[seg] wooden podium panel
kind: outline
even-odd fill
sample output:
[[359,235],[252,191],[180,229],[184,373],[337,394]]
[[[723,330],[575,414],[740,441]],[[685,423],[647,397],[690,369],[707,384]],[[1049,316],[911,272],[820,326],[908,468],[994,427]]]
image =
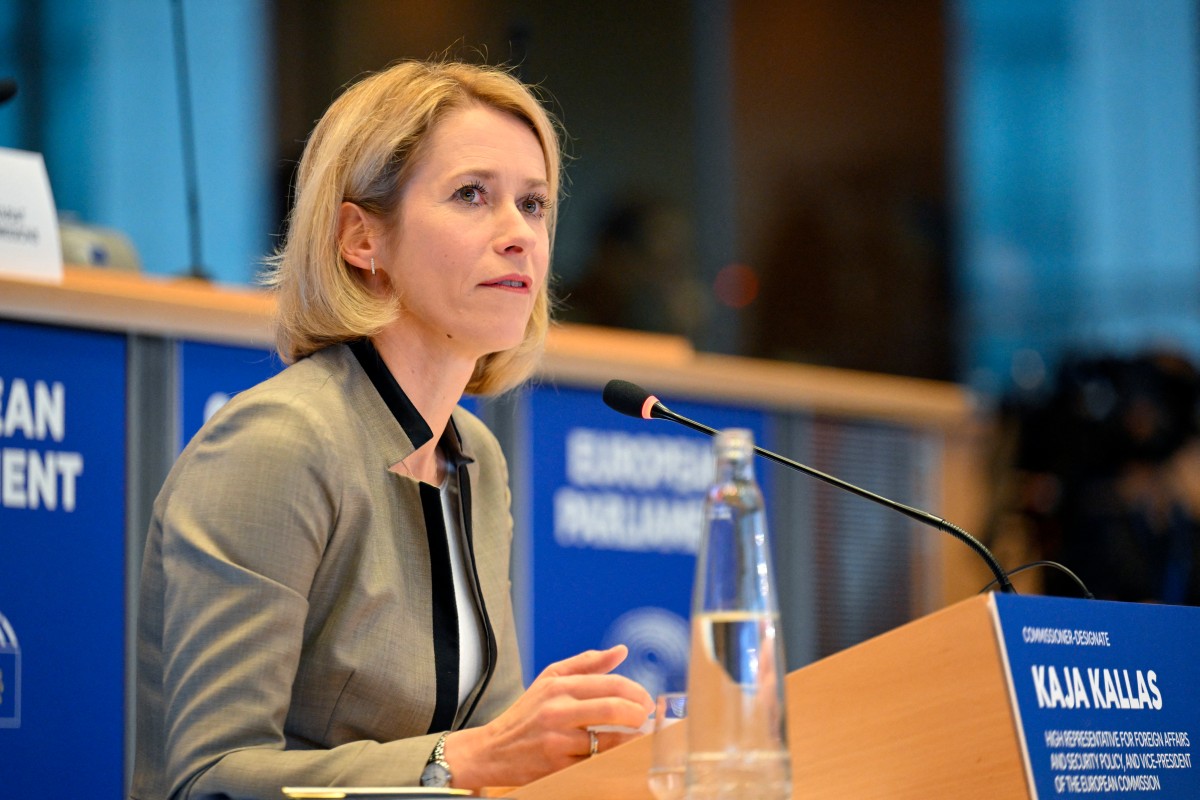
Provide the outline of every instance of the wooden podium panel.
[[[1023,757],[988,597],[980,596],[959,603],[789,674],[786,685],[795,798],[881,799],[985,797],[990,800],[1029,799]],[[649,735],[506,794],[520,800],[650,800],[646,779],[650,761]]]
[[789,739],[797,798],[924,798],[985,797],[994,800],[1029,797],[1022,751],[1010,700],[1006,674],[987,597],[979,595],[815,663],[788,676]]

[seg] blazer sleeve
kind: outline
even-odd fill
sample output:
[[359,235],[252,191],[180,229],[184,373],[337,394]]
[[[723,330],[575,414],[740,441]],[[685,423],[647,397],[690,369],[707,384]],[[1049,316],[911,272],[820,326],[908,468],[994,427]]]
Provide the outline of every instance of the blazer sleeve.
[[183,457],[158,504],[155,523],[161,526],[163,695],[168,785],[171,797],[278,798],[283,785],[415,785],[436,739],[436,734],[391,742],[357,741],[326,750],[304,748],[284,735],[303,640],[309,591],[344,500],[339,471],[330,454],[338,452],[330,421],[300,403],[256,399],[221,414]]

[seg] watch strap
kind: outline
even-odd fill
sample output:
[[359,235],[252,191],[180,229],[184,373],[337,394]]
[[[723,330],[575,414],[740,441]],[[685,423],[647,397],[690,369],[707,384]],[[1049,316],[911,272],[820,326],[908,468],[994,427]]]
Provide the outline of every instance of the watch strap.
[[421,786],[442,788],[449,787],[453,779],[449,765],[444,758],[444,747],[448,732],[442,734],[438,739],[422,772],[420,782]]
[[444,732],[437,740],[429,758],[426,764],[441,762],[444,767],[447,767],[443,759],[445,742],[449,732]]

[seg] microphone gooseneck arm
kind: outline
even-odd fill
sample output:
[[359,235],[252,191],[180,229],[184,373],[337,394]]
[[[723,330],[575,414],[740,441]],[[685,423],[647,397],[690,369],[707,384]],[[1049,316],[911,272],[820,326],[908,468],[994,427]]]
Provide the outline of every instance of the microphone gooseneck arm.
[[[917,521],[952,535],[967,545],[985,561],[1003,592],[1014,593],[1009,577],[990,550],[964,529],[931,513],[892,500],[755,445],[754,450],[758,455],[901,513]],[[716,436],[717,430],[671,411],[654,396],[632,383],[613,380],[604,388],[603,398],[605,403],[620,413],[645,419],[662,419],[669,420],[710,436]]]

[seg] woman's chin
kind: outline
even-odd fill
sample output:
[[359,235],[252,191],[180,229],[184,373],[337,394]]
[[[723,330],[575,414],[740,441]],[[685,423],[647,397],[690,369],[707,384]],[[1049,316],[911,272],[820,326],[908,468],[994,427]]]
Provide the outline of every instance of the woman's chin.
[[478,338],[486,353],[496,353],[512,349],[519,346],[524,340],[526,333],[526,323],[522,323],[519,328],[515,325],[498,325],[481,334]]

